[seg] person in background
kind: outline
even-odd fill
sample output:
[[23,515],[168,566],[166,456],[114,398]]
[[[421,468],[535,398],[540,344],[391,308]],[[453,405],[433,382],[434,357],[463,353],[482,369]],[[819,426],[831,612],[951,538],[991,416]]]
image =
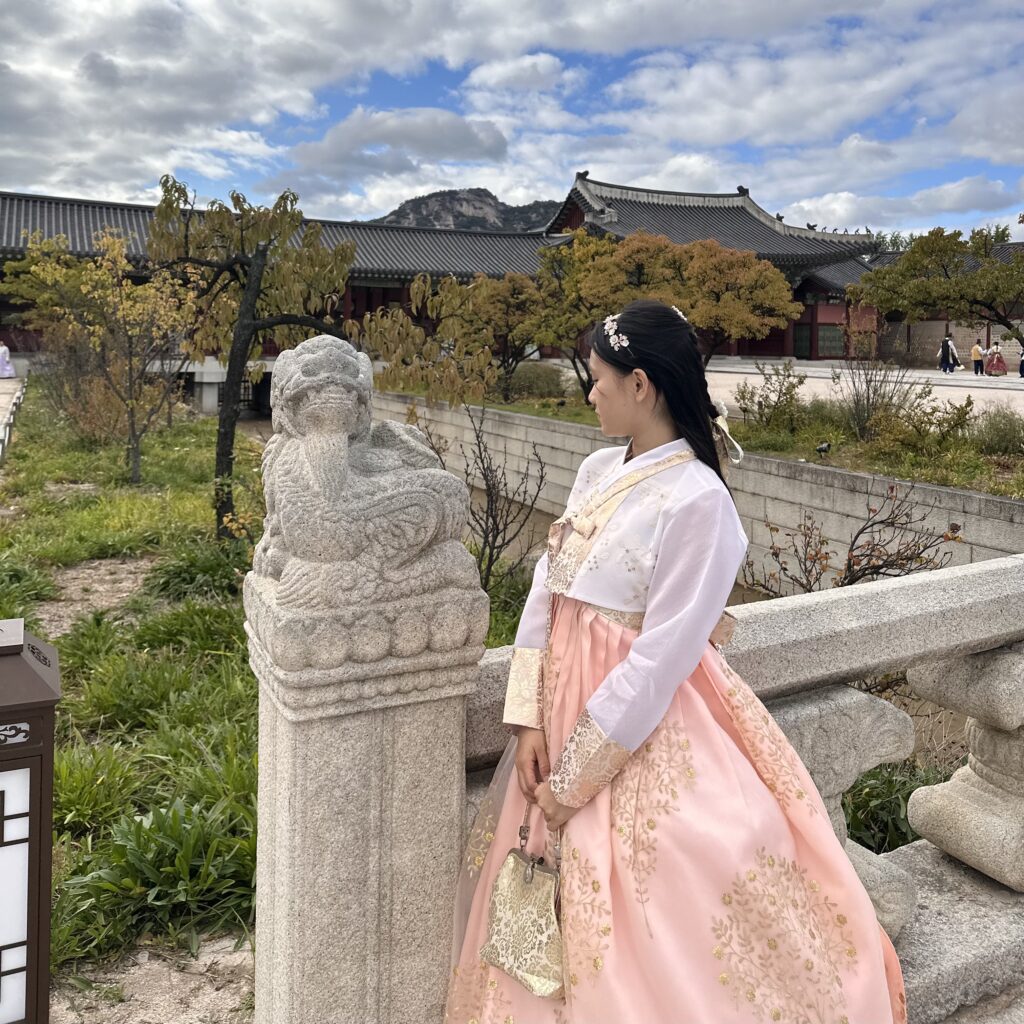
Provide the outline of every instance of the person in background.
[[10,357],[10,352],[6,344],[0,341],[0,379],[16,378],[17,374]]
[[993,376],[1003,376],[1007,374],[1007,367],[998,342],[992,342],[985,368],[986,375]]
[[952,373],[955,365],[954,360],[955,351],[951,337],[947,332],[942,341],[937,356],[940,362],[939,369],[944,373]]
[[[973,361],[974,375],[983,375],[984,371],[984,350],[981,343],[981,339],[977,338],[971,350],[971,357]],[[1024,361],[1022,361],[1022,366],[1024,366]],[[1022,371],[1022,376],[1024,376],[1024,371]],[[1022,360],[1024,360],[1024,356],[1022,356]]]

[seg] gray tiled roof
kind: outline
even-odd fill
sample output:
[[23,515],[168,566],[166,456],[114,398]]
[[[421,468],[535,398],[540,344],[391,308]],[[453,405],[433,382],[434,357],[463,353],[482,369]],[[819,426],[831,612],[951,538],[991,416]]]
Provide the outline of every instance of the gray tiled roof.
[[759,207],[744,190],[733,194],[684,193],[635,188],[590,180],[586,172],[580,172],[563,207],[546,229],[552,233],[561,229],[573,205],[582,208],[587,222],[622,237],[638,230],[666,236],[674,242],[682,244],[703,239],[714,239],[726,247],[755,252],[761,257],[780,264],[810,266],[842,261],[872,250],[874,243],[868,234],[831,233],[788,225]]
[[859,283],[860,279],[865,273],[874,268],[873,264],[862,258],[854,258],[817,268],[807,275],[808,279],[819,283],[836,292],[843,293],[848,285]]
[[[815,269],[807,274],[807,278],[818,282],[838,292],[844,292],[848,285],[858,283],[866,272],[893,265],[905,254],[901,251],[886,251],[872,254],[863,258],[854,258]],[[994,245],[992,252],[995,257],[1004,262],[1009,262],[1016,256],[1024,256],[1024,242],[1010,242]],[[977,267],[977,261],[972,257],[968,257],[966,263],[968,270]]]
[[[467,278],[478,272],[496,276],[509,272],[536,274],[540,247],[562,243],[563,239],[538,233],[507,233],[419,228],[349,222],[321,221],[324,243],[332,247],[346,240],[357,243],[352,279],[409,279],[422,272]],[[129,255],[142,257],[154,207],[0,192],[0,258],[12,258],[25,250],[24,232],[42,231],[45,236],[66,235],[71,253],[82,255],[94,252],[93,235],[111,226],[129,237]]]
[[537,233],[488,232],[437,228],[417,228],[362,223],[321,221],[324,242],[332,247],[344,241],[356,242],[355,272],[364,277],[389,277],[396,274],[411,277],[418,273],[450,274],[467,279],[477,273],[500,276],[508,272],[535,275],[538,269],[538,251],[543,247],[562,243],[562,239]]

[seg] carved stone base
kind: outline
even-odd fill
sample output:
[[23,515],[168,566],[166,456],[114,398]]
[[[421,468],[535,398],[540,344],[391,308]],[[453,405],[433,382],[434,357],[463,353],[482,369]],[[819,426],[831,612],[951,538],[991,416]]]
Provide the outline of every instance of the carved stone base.
[[1024,653],[1019,646],[918,667],[907,674],[913,691],[943,706],[967,714],[968,765],[958,770],[948,783],[917,789],[910,798],[907,815],[912,826],[935,846],[1019,892],[1024,892],[1024,685]]
[[1014,794],[984,780],[968,765],[957,771],[949,782],[939,785],[919,788],[911,795],[908,807],[908,817],[915,830],[934,844],[958,859],[1019,892],[1024,892],[1024,793]]
[[456,697],[343,716],[295,722],[282,717],[274,701],[261,698],[256,962],[257,1024],[440,1024],[449,971],[453,898],[463,838],[465,698]]

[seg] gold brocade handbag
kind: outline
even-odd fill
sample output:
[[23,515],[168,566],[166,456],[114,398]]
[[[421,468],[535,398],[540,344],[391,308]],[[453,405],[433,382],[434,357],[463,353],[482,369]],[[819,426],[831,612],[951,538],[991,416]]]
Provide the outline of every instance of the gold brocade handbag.
[[528,804],[523,823],[519,830],[520,844],[509,851],[494,881],[490,900],[487,941],[480,951],[481,959],[511,976],[534,995],[551,998],[563,996],[563,955],[559,916],[559,870],[545,865],[543,859],[526,854],[531,806]]

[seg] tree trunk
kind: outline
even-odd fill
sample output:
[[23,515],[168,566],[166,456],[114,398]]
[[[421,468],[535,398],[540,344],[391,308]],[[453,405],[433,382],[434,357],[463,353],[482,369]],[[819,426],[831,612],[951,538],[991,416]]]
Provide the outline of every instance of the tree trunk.
[[130,404],[128,408],[127,423],[128,433],[126,457],[126,462],[129,472],[129,483],[133,485],[141,484],[141,438],[137,430],[134,405]]
[[133,485],[141,484],[141,439],[133,437],[129,440],[127,456],[127,460],[129,469],[129,482]]
[[267,263],[267,247],[260,244],[252,257],[240,302],[238,316],[234,327],[225,380],[222,391],[222,403],[219,411],[215,469],[214,500],[216,515],[216,533],[219,540],[230,540],[233,535],[226,525],[226,520],[235,514],[232,482],[236,425],[240,413],[241,391],[248,361],[254,340],[257,302],[262,286],[262,277]]

